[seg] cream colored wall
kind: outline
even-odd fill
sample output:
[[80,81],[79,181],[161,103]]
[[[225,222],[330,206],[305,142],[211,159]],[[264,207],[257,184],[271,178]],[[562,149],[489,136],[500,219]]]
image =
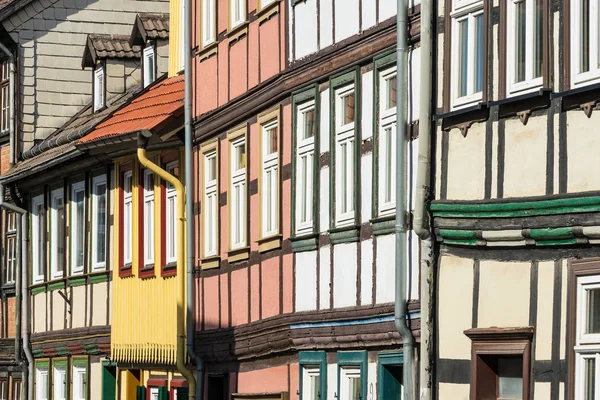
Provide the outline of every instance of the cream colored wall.
[[46,302],[46,293],[41,293],[31,297],[33,297],[33,330],[32,328],[33,333],[37,333],[42,332],[46,330],[45,326],[46,322],[47,307]]
[[85,286],[80,286],[71,288],[72,308],[73,327],[75,328],[84,327],[86,323],[85,313],[86,303],[86,293]]
[[571,192],[577,192],[595,190],[600,189],[600,174],[591,172],[590,167],[597,164],[600,151],[600,135],[592,134],[600,125],[600,112],[596,111],[592,113],[591,118],[587,118],[583,112],[579,111],[567,112],[567,120],[568,138],[567,142],[568,160],[568,190]]
[[554,262],[540,262],[538,265],[538,295],[537,310],[536,333],[535,360],[551,360],[552,350],[552,332],[553,310],[552,303],[547,300],[553,298],[554,282]]
[[439,400],[470,400],[470,384],[461,384],[439,383]]
[[60,294],[58,290],[50,292],[49,296],[51,296],[52,300],[50,307],[52,307],[52,330],[61,330],[67,328],[66,313],[66,307],[67,303]]
[[95,362],[91,362],[89,372],[90,396],[90,400],[100,400],[102,397],[102,365],[100,361]]
[[447,133],[443,133],[449,135],[448,158],[448,166],[447,199],[453,199],[470,200],[483,199],[484,195],[485,165],[485,123],[475,123],[468,131],[467,136],[464,138],[458,129],[454,129]]
[[94,284],[93,288],[93,292],[89,296],[93,296],[92,307],[92,326],[99,326],[106,325],[107,317],[107,306],[108,286],[108,282],[103,282]]

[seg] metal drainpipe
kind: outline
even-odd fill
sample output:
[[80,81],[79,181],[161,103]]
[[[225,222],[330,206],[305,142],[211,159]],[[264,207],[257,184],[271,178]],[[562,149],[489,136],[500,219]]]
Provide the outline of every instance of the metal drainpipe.
[[[23,349],[26,355],[28,366],[23,382],[27,381],[28,399],[33,399],[33,367],[34,363],[33,356],[29,347],[29,298],[27,294],[28,250],[28,215],[26,210],[14,204],[4,202],[4,185],[0,183],[0,208],[15,212],[21,216],[17,223],[18,240],[17,263],[20,267],[19,273],[20,277],[16,283],[16,291],[17,297],[21,299],[22,305],[17,304],[16,320],[19,325],[16,330],[17,332],[22,331],[22,335]],[[18,363],[23,364],[20,355],[20,341],[18,332],[15,339],[15,350],[16,354],[15,358]],[[11,196],[14,202],[18,201],[14,188],[11,188]]]
[[15,120],[14,101],[14,97],[15,65],[15,58],[11,51],[5,46],[0,42],[0,50],[8,56],[9,60],[9,94],[10,99],[9,110],[10,114],[9,123],[9,138],[10,148],[9,163],[11,167],[14,163],[14,144]]
[[[185,359],[185,335],[184,320],[183,316],[187,313],[184,310],[184,294],[186,290],[185,280],[186,280],[184,265],[185,259],[185,247],[183,241],[178,241],[177,252],[177,276],[181,281],[181,286],[177,291],[177,336],[176,363],[177,369],[181,375],[185,377],[188,382],[189,394],[189,399],[194,400],[196,392],[196,380],[192,372],[187,369]],[[180,239],[185,234],[184,219],[184,187],[178,179],[147,158],[146,153],[146,148],[148,139],[152,134],[148,131],[143,131],[138,133],[138,144],[137,157],[142,166],[149,169],[160,177],[174,186],[176,190],[177,206],[177,235]]]
[[432,42],[433,0],[421,0],[421,30],[420,37],[421,59],[420,66],[421,70],[419,116],[419,142],[415,208],[414,212],[413,229],[420,239],[420,268],[421,332],[419,377],[420,375],[420,400],[431,400],[433,381],[432,377],[433,341],[433,292],[434,284],[433,261],[433,239],[429,227],[428,215],[426,209],[430,187],[430,155],[432,119],[432,79],[433,57]]
[[403,356],[404,360],[403,371],[404,398],[414,400],[415,396],[414,387],[414,340],[407,317],[407,285],[408,269],[407,256],[406,191],[407,180],[406,175],[407,127],[407,32],[408,28],[407,19],[407,0],[397,0],[397,43],[396,47],[397,67],[397,91],[399,98],[397,105],[397,117],[396,126],[397,130],[396,151],[396,212],[395,235],[395,325],[403,341]]
[[204,389],[204,360],[195,351],[194,301],[194,286],[195,280],[193,256],[194,233],[193,220],[193,194],[192,131],[191,123],[192,115],[191,105],[192,101],[192,74],[191,15],[191,0],[185,0],[184,13],[184,48],[185,52],[184,69],[184,124],[185,146],[185,179],[186,199],[185,206],[186,228],[186,244],[187,260],[186,264],[187,274],[186,328],[186,337],[187,351],[191,360],[196,366],[197,375],[196,398],[202,400]]

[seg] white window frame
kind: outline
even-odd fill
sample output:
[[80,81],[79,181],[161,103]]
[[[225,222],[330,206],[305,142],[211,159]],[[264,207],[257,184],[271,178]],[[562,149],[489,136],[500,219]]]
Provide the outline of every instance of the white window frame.
[[[166,262],[169,264],[177,262],[177,195],[176,188],[168,182],[166,182],[165,204],[166,242],[165,248],[166,254]],[[165,168],[168,173],[175,176],[175,171],[178,166],[178,161],[174,161],[167,164]]]
[[15,284],[16,276],[17,244],[16,246],[17,239],[16,218],[21,217],[13,212],[6,212],[6,234],[5,238],[6,246],[5,275],[4,285],[8,285]]
[[[215,149],[203,153],[203,172],[204,194],[203,204],[204,212],[203,222],[204,226],[204,243],[203,252],[204,257],[211,257],[217,255],[218,247],[218,212],[219,208],[218,203],[218,163],[217,150]],[[214,159],[215,161],[215,179],[209,181],[209,163]]]
[[150,399],[148,400],[158,400],[159,398],[159,388],[157,387],[150,387]]
[[[36,371],[35,383],[36,385],[36,400],[49,400],[49,382],[50,384],[49,378],[48,367],[41,368],[37,366]],[[45,389],[40,383],[45,378]]]
[[[229,14],[230,22],[230,29],[233,29],[240,25],[246,21],[246,0],[229,0],[229,4],[230,16]],[[240,18],[236,19],[235,16],[235,10],[239,13]]]
[[[53,369],[53,387],[52,400],[67,400],[67,379],[66,368],[54,366]],[[59,382],[62,380],[62,383]]]
[[[476,45],[476,17],[483,14],[483,1],[479,0],[473,1],[468,1],[455,1],[455,7],[461,7],[458,10],[455,8],[450,15],[452,20],[451,55],[452,60],[451,71],[451,96],[453,109],[460,109],[481,101],[483,93],[483,81],[481,91],[475,93]],[[467,95],[459,97],[459,80],[460,72],[459,68],[460,62],[460,51],[459,24],[467,19],[468,29],[468,38],[467,49],[468,55],[467,78]],[[483,62],[485,65],[485,53]],[[485,74],[485,67],[483,72]]]
[[[396,65],[380,72],[379,81],[379,119],[378,146],[378,216],[395,214],[395,176],[396,154],[395,150],[396,142],[396,106],[387,110],[387,100],[389,96],[387,90],[387,81],[396,77]],[[389,202],[384,202],[388,179],[391,183],[391,198]],[[391,129],[391,140],[389,144],[389,152],[384,135],[387,129]],[[391,179],[387,175],[387,164],[390,163]],[[386,159],[388,152],[390,155],[391,160]]]
[[94,74],[94,111],[97,111],[105,106],[105,86],[104,79],[105,81],[104,66],[100,65],[95,68]]
[[[144,67],[143,72],[143,79],[144,87],[148,86],[154,82],[156,78],[156,59],[155,48],[153,44],[148,44],[143,50],[143,63]],[[152,60],[151,69],[149,62],[150,58]]]
[[[61,187],[51,191],[50,206],[50,232],[52,245],[50,251],[51,255],[50,259],[51,269],[51,279],[59,279],[64,277],[64,259],[60,261],[56,245],[59,239],[58,234],[59,227],[57,223],[58,221],[57,201],[62,199],[63,215],[66,215],[66,206],[64,198],[64,189]],[[62,262],[63,271],[59,271],[57,266]],[[65,234],[67,229],[62,229]],[[66,239],[64,243],[66,244]]]
[[[507,96],[531,92],[542,86],[543,82],[543,70],[540,77],[533,78],[535,18],[534,0],[507,0],[507,55],[506,59],[507,83]],[[525,68],[525,79],[520,82],[514,82],[516,71],[515,61],[516,59],[515,36],[516,24],[515,5],[521,2],[525,2],[526,6],[526,23]],[[544,39],[542,36],[542,47],[544,44]]]
[[[296,235],[300,235],[308,233],[312,233],[314,225],[313,205],[314,199],[314,191],[313,182],[314,178],[315,136],[303,138],[305,129],[304,117],[308,112],[312,111],[316,114],[315,99],[297,105],[296,119],[297,117],[296,126],[296,193],[295,199],[296,205],[296,218],[295,225]],[[302,171],[303,165],[306,169],[305,183]],[[303,213],[305,213],[306,220],[302,220]],[[314,124],[319,124],[315,118]],[[307,189],[304,195],[303,188]]]
[[[87,367],[73,365],[73,385],[72,389],[73,397],[72,395],[73,400],[86,400],[87,394]],[[81,393],[78,393],[78,389],[79,385],[82,385],[83,392],[83,396],[81,396]]]
[[[45,278],[44,269],[44,263],[40,264],[39,260],[42,252],[43,255],[44,250],[43,245],[40,249],[40,243],[45,243],[45,237],[42,238],[39,237],[40,224],[45,227],[45,210],[42,220],[37,212],[38,207],[40,206],[44,207],[44,195],[41,194],[32,198],[32,259],[33,283],[38,283],[43,282]],[[43,235],[45,236],[45,230]]]
[[272,3],[273,3],[274,0],[259,0],[260,8],[262,9],[266,7]]
[[[581,399],[585,398],[584,388],[585,382],[585,361],[588,359],[594,359],[596,368],[595,385],[597,391],[600,386],[600,372],[598,369],[600,366],[600,334],[586,334],[585,329],[587,322],[587,295],[586,291],[592,289],[600,289],[600,275],[594,275],[590,276],[577,277],[577,301],[576,306],[577,312],[575,353],[576,353],[575,373],[576,399]],[[598,391],[595,396],[598,397]]]
[[273,120],[261,126],[262,134],[262,173],[261,191],[261,217],[262,237],[265,238],[275,235],[279,233],[279,158],[279,148],[274,153],[268,154],[269,150],[269,132],[273,129],[277,129],[277,146],[279,146],[279,125],[277,120]]
[[321,371],[320,366],[316,365],[302,365],[301,367],[303,370],[302,395],[303,393],[302,400],[320,400],[324,395],[320,393],[321,387],[317,388],[320,398],[315,398],[309,397],[313,392],[312,382],[311,378],[317,376],[321,378]]
[[10,78],[9,73],[10,65],[8,61],[4,61],[1,66],[2,70],[1,83],[0,87],[2,99],[1,97],[0,123],[0,132],[8,132],[10,128],[10,115],[11,111],[10,106],[10,98],[12,95],[10,91],[10,84],[9,82]]
[[589,71],[583,72],[579,72],[580,68],[581,44],[580,32],[581,20],[581,0],[571,0],[571,33],[571,84],[573,88],[600,82],[600,53],[599,49],[600,43],[598,38],[600,33],[600,21],[598,17],[600,4],[597,0],[590,0],[590,7],[589,12],[590,20],[588,21],[589,27]]
[[[359,101],[357,94],[354,83],[344,86],[335,90],[335,105],[336,109],[335,128],[335,195],[336,202],[335,213],[335,226],[338,227],[354,224],[355,220],[355,195],[356,197],[354,176],[356,163],[356,147],[357,145],[355,135],[356,117],[352,123],[344,124],[342,120],[343,113],[343,98],[353,93],[355,102],[355,111]],[[346,165],[343,165],[342,148],[345,144],[347,150]],[[344,197],[348,208],[345,212],[341,212],[341,205]],[[345,179],[345,185],[341,184]]]
[[[70,263],[72,275],[82,274],[84,270],[85,260],[85,239],[84,239],[82,244],[84,255],[82,265],[77,265],[77,257],[78,247],[76,241],[81,237],[85,237],[85,212],[86,208],[85,185],[85,181],[74,182],[71,186],[70,210],[70,248],[71,250],[70,255],[71,261]],[[75,196],[79,192],[83,192],[83,203],[84,211],[82,226],[80,227],[77,222],[77,218]]]
[[[123,263],[126,265],[132,263],[133,249],[132,239],[133,219],[133,179],[132,170],[128,170],[123,172],[123,224]],[[128,193],[126,190],[128,179],[130,183],[130,190]]]
[[216,38],[215,37],[215,20],[216,22],[215,13],[215,8],[216,10],[215,1],[217,0],[202,0],[202,46],[206,47],[210,45],[215,42]]
[[0,400],[8,400],[8,379],[4,378],[5,379],[0,380]]
[[[355,378],[361,379],[361,366],[345,366],[339,368],[340,374],[340,393],[339,400],[349,400],[350,391],[349,382],[350,384],[350,379]],[[361,386],[361,392],[363,389]]]
[[[246,246],[246,220],[247,216],[246,209],[247,198],[246,189],[246,166],[236,170],[236,159],[234,156],[236,149],[242,146],[246,146],[246,141],[245,134],[230,141],[230,153],[231,157],[230,162],[230,185],[231,195],[230,214],[231,218],[230,227],[230,247],[232,250],[242,248]],[[248,149],[245,147],[246,161],[248,156]]]
[[[153,265],[155,257],[154,255],[155,249],[154,243],[155,209],[154,180],[154,173],[150,170],[146,168],[143,172],[143,184],[144,206],[143,212],[144,220],[144,266]],[[149,181],[152,176],[152,188],[149,188]]]
[[[108,206],[108,189],[107,176],[104,174],[98,175],[92,178],[92,211],[91,215],[92,223],[91,245],[92,265],[92,270],[97,271],[104,270],[106,266],[107,250],[106,241],[105,239],[104,252],[104,261],[97,262],[98,251],[96,238],[99,236],[99,229],[97,215],[99,208],[99,198],[102,194],[98,192],[98,187],[104,184],[105,190],[103,194],[105,196],[105,205]],[[104,208],[105,216],[104,237],[107,238],[108,232],[107,226],[108,222],[108,209]]]

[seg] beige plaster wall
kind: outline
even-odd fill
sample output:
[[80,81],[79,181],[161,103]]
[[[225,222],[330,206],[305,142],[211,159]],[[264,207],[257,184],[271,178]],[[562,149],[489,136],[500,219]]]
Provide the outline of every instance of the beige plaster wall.
[[448,160],[448,180],[447,199],[453,199],[468,200],[483,199],[484,195],[485,165],[485,123],[474,123],[464,138],[458,129],[453,129],[448,133],[444,133],[449,135]]

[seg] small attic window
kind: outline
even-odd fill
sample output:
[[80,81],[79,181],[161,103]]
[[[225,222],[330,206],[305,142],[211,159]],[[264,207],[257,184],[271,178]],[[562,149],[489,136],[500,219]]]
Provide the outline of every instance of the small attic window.
[[105,103],[105,94],[104,71],[104,65],[98,65],[94,72],[94,85],[93,89],[94,95],[94,112],[104,107]]
[[153,83],[156,77],[155,70],[156,70],[155,65],[155,50],[153,45],[150,45],[143,49],[143,79],[144,87],[146,87]]

